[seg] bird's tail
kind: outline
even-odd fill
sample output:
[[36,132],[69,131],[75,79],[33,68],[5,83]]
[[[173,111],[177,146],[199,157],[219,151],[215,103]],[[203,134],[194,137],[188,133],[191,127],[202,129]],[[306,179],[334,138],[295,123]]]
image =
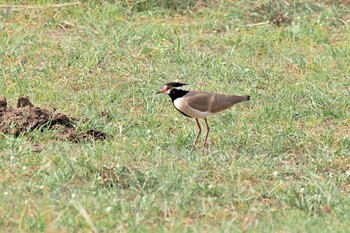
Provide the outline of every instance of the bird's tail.
[[250,100],[250,96],[248,95],[232,95],[230,99],[230,105],[231,105],[243,102],[248,101]]
[[250,100],[250,96],[249,95],[245,95],[239,96],[240,95],[236,96],[233,96],[233,98],[236,102],[237,103],[248,101]]

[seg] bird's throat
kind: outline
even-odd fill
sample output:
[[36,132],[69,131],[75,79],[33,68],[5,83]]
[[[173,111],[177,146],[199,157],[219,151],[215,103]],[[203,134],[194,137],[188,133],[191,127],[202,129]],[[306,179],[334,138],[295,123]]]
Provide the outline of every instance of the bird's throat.
[[168,94],[172,100],[172,102],[178,98],[180,98],[187,94],[190,91],[180,90],[174,89],[172,90],[171,90],[169,94]]
[[182,97],[186,95],[189,91],[174,89],[173,90],[172,89],[168,95],[170,96],[170,97],[172,101],[173,105],[175,108],[177,110],[185,116],[187,117],[191,117],[187,115],[180,110],[176,108],[175,104],[174,103],[175,100]]

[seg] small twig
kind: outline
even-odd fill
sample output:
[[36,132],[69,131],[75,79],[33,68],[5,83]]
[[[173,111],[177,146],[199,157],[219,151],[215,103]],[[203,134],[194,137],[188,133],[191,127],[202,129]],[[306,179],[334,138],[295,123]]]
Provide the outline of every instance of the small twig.
[[341,18],[338,19],[346,26],[347,29],[348,27],[348,25],[346,21]]
[[264,21],[266,22],[262,22],[250,24],[244,25],[248,27],[253,27],[265,25],[269,23],[269,21]]
[[79,5],[82,3],[78,1],[76,2],[71,3],[57,4],[47,5],[43,6],[33,5],[0,5],[0,9],[5,8],[18,8],[33,9],[37,9],[54,8],[58,8],[70,6],[75,5]]

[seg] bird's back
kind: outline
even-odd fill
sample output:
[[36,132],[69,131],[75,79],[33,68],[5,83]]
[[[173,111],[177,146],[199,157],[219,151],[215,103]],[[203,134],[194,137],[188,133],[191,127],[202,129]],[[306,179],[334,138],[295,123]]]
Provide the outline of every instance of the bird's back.
[[208,111],[213,112],[211,113],[216,113],[226,109],[237,103],[238,103],[249,100],[249,96],[227,95],[221,94],[217,94],[205,92],[195,91],[191,91],[185,96],[184,96],[188,101],[189,106],[203,112]]

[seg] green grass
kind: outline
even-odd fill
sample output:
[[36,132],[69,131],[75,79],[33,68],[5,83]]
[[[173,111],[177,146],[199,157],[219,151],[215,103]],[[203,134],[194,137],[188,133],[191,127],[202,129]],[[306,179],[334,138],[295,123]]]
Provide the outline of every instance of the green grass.
[[[344,1],[291,1],[287,4],[276,1],[216,1],[216,3],[191,5],[193,9],[185,7],[173,8],[172,1],[163,5],[140,5],[133,8],[120,1],[102,3],[98,1],[57,8],[52,7],[53,1],[26,2],[42,8],[0,8],[0,92],[13,107],[19,96],[28,96],[35,105],[69,114],[73,117],[88,119],[78,124],[79,129],[94,128],[108,132],[108,141],[75,143],[55,139],[55,132],[39,131],[17,137],[0,134],[0,229],[4,232],[209,232],[346,232],[350,227],[350,42],[350,5]],[[169,97],[155,94],[165,83],[177,79],[190,84],[187,88],[223,93],[250,94],[252,99],[209,119],[211,130],[208,147],[204,151],[200,142],[194,152],[189,151],[196,133],[195,121],[184,117],[174,110]],[[280,15],[285,15],[281,25],[270,23]],[[43,149],[40,153],[33,150],[34,144],[40,144]],[[2,4],[20,4],[21,0]],[[102,111],[108,111],[108,116],[101,116]]]

